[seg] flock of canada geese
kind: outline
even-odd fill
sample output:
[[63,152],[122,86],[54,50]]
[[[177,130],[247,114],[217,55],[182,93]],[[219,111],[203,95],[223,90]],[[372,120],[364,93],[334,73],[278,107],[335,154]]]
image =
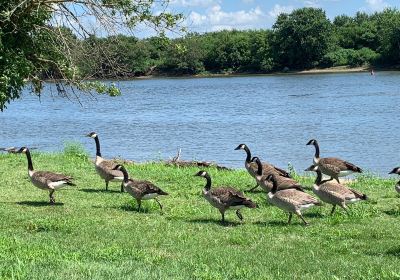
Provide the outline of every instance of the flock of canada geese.
[[[320,158],[320,152],[318,142],[313,139],[306,144],[315,146],[315,153],[312,165],[304,171],[314,171],[317,175],[312,190],[316,197],[305,192],[303,186],[293,179],[288,172],[266,162],[262,163],[258,157],[252,157],[250,150],[244,143],[234,149],[246,151],[245,167],[248,172],[256,181],[256,186],[252,190],[260,186],[267,194],[268,201],[273,205],[289,213],[288,223],[290,224],[293,213],[299,217],[305,225],[309,225],[302,215],[303,210],[316,206],[322,206],[321,201],[332,205],[331,215],[338,206],[348,212],[348,204],[358,202],[367,199],[367,195],[340,183],[339,178],[354,173],[361,173],[362,169],[353,164],[338,158]],[[125,166],[117,164],[113,161],[104,159],[101,154],[99,137],[94,131],[87,135],[95,140],[96,150],[95,169],[100,177],[105,181],[106,191],[110,182],[121,182],[121,192],[126,191],[136,200],[140,211],[142,200],[154,199],[162,210],[162,205],[157,198],[169,194],[149,181],[130,178]],[[245,207],[254,209],[257,205],[240,191],[230,187],[222,187],[212,188],[212,181],[210,175],[205,171],[200,171],[194,175],[202,177],[207,181],[202,193],[209,203],[220,211],[223,223],[225,219],[225,211],[230,210],[236,210],[236,214],[239,219],[243,219],[240,209]],[[47,171],[34,171],[30,150],[26,147],[22,147],[16,153],[26,153],[28,164],[28,174],[33,185],[41,189],[49,191],[50,204],[55,204],[54,192],[64,186],[74,186],[73,177]],[[400,174],[400,167],[396,167],[389,174]],[[400,180],[395,187],[396,191],[400,193]],[[328,175],[329,179],[322,180],[322,174]]]

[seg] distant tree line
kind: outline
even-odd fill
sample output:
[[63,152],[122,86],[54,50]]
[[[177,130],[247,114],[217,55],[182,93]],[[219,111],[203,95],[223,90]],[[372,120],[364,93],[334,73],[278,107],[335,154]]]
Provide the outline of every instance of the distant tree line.
[[[400,65],[400,12],[395,9],[388,9],[370,15],[360,11],[353,17],[345,15],[338,16],[331,22],[322,9],[310,8],[295,9],[292,13],[279,15],[271,30],[224,31],[201,34],[192,33],[178,39],[170,39],[154,37],[143,39],[121,35],[104,38],[93,37],[76,43],[79,51],[76,55],[80,71],[85,75],[95,78],[114,77],[128,77],[153,74],[170,75],[177,75],[209,73],[265,73],[286,70],[300,70],[318,67],[375,65],[387,67]],[[103,56],[96,48],[107,49],[107,56]]]

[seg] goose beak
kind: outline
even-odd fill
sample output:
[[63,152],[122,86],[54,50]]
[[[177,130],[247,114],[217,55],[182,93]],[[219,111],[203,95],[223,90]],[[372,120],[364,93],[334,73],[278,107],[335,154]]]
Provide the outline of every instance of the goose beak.
[[303,171],[316,171],[317,169],[318,168],[314,165],[312,165],[310,166]]

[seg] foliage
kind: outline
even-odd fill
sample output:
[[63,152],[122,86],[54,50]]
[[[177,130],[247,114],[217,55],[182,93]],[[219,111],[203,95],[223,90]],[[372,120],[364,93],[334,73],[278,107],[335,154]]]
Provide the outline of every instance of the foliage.
[[273,26],[274,38],[273,42],[275,55],[278,63],[282,67],[287,67],[297,69],[313,67],[317,65],[320,60],[326,53],[330,44],[331,34],[331,24],[322,9],[308,8],[304,8],[293,11],[291,14],[280,14]]
[[[19,98],[22,89],[29,80],[35,93],[40,94],[44,79],[52,79],[61,84],[59,87],[63,94],[69,94],[64,88],[69,87],[98,91],[97,87],[84,86],[85,78],[84,73],[94,70],[97,76],[103,74],[115,76],[120,75],[118,71],[126,65],[125,59],[133,59],[136,57],[114,57],[107,51],[112,48],[120,47],[119,51],[126,51],[131,54],[130,44],[125,44],[101,46],[104,41],[109,42],[111,40],[99,40],[93,37],[87,22],[94,19],[101,24],[104,33],[113,28],[133,28],[141,23],[150,25],[162,35],[167,30],[174,28],[182,16],[165,12],[154,12],[155,7],[165,8],[168,1],[164,0],[159,1],[115,0],[100,1],[94,0],[11,0],[7,1],[1,0],[0,6],[0,110],[3,110],[10,101]],[[87,60],[88,66],[82,66],[82,59]],[[83,56],[89,53],[88,44],[93,55]],[[100,46],[95,44],[100,41]],[[106,64],[102,58],[106,58]]]
[[[306,211],[304,216],[311,224],[305,228],[295,216],[290,227],[286,223],[288,215],[281,210],[268,204],[264,193],[245,193],[259,205],[257,209],[243,209],[244,222],[240,223],[233,210],[226,213],[227,226],[220,225],[220,213],[201,196],[201,191],[206,182],[193,176],[199,169],[167,167],[160,163],[126,165],[131,177],[152,181],[171,195],[159,199],[164,207],[164,215],[160,215],[158,204],[151,200],[142,202],[143,211],[139,213],[136,209],[137,205],[129,194],[119,192],[119,183],[110,183],[110,191],[104,191],[104,181],[99,178],[91,161],[84,157],[76,156],[75,148],[67,148],[67,152],[62,154],[45,154],[36,152],[32,155],[35,168],[69,174],[75,178],[76,187],[67,187],[56,192],[56,205],[48,206],[48,193],[33,186],[27,176],[27,163],[24,155],[0,154],[2,191],[0,195],[0,279],[131,279],[133,274],[136,279],[292,279],[294,275],[300,279],[393,279],[400,275],[398,260],[400,253],[400,244],[398,238],[400,210],[399,197],[394,190],[395,179],[385,179],[363,175],[349,185],[369,195],[368,201],[350,205],[350,216],[340,209],[331,217],[328,205]],[[244,190],[254,185],[254,181],[245,170],[221,171],[212,168],[207,170],[211,175],[216,186],[227,185]],[[308,177],[299,177],[302,185],[311,186],[314,178]]]

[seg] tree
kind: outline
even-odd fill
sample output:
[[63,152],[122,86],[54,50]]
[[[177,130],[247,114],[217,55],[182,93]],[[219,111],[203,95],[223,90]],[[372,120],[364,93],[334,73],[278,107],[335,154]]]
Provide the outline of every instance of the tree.
[[275,52],[274,56],[281,67],[288,67],[298,69],[313,67],[317,65],[323,56],[327,53],[331,38],[331,24],[322,9],[308,8],[304,8],[293,11],[291,14],[280,14],[276,22],[273,26],[274,37],[273,46]]
[[[155,13],[154,7],[160,7],[165,10],[168,0],[74,0],[0,0],[0,110],[3,110],[10,101],[19,98],[23,87],[30,82],[35,93],[40,94],[42,90],[44,79],[53,78],[59,84],[58,88],[65,93],[65,87],[76,88],[86,92],[97,92],[115,95],[120,92],[114,87],[106,87],[98,83],[85,82],[85,78],[77,67],[80,58],[78,47],[83,45],[82,40],[91,37],[95,32],[87,23],[94,20],[101,25],[100,33],[110,34],[116,30],[125,30],[134,28],[139,24],[146,24],[162,34],[166,30],[173,29],[183,16],[179,14],[172,14],[167,12]],[[99,57],[109,58],[108,67],[113,67],[119,63],[110,57],[105,49],[97,47],[96,40],[92,40],[92,51],[97,52]],[[73,32],[67,32],[69,28]]]
[[390,64],[400,64],[400,11],[393,9],[387,9],[382,12],[374,15],[377,21],[378,30],[379,50],[383,58],[385,63]]

